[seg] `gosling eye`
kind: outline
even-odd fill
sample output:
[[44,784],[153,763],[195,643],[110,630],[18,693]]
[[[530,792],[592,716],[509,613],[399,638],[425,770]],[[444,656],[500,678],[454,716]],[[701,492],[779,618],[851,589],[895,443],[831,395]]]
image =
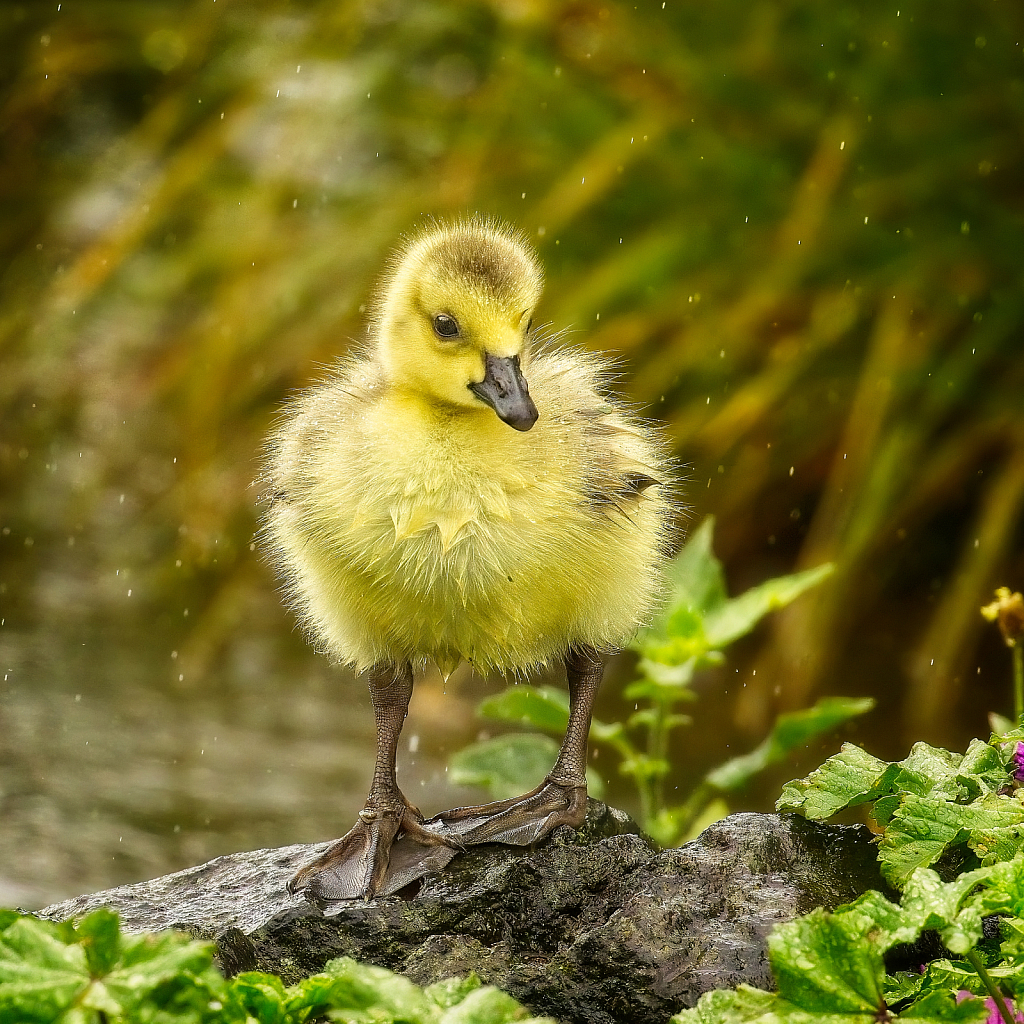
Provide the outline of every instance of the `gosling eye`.
[[525,334],[529,335],[532,329],[533,318],[530,318],[527,324]]
[[439,337],[446,338],[453,338],[459,336],[460,330],[458,323],[454,318],[446,314],[439,314],[433,317],[433,327],[435,332]]

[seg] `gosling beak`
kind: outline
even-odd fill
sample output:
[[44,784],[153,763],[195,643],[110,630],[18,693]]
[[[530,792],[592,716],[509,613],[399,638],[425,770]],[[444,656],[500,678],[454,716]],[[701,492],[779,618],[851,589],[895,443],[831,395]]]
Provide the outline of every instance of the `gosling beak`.
[[481,382],[472,382],[467,386],[479,398],[493,408],[500,419],[519,431],[528,431],[538,419],[538,410],[529,395],[527,383],[521,372],[519,356],[498,357],[485,352],[485,379]]

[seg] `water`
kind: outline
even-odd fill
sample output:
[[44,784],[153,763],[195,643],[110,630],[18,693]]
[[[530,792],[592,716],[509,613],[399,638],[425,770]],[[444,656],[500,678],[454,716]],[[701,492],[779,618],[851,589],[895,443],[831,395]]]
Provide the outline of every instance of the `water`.
[[[164,638],[152,632],[125,631],[109,624],[100,631],[75,627],[64,633],[0,631],[0,666],[8,679],[0,684],[0,906],[38,907],[62,898],[173,871],[231,851],[330,838],[350,828],[366,794],[373,758],[373,714],[363,682],[298,647],[288,665],[268,657],[260,636],[239,640],[232,657],[190,690],[174,685]],[[429,812],[479,798],[479,793],[447,785],[444,766],[448,753],[472,740],[478,730],[471,708],[485,690],[463,670],[443,688],[435,673],[418,682],[400,750],[399,779],[408,797]]]

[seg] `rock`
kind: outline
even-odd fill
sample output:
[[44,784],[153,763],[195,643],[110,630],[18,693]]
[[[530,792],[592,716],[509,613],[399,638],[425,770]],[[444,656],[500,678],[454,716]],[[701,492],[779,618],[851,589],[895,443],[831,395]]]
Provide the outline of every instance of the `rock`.
[[678,1009],[694,1005],[702,992],[743,982],[767,988],[773,986],[764,942],[773,925],[820,906],[832,908],[871,888],[888,891],[879,874],[872,837],[864,826],[820,825],[795,816],[736,814],[722,820],[679,849],[659,851],[624,813],[591,800],[586,821],[577,832],[564,827],[533,849],[484,844],[461,853],[444,871],[414,883],[396,897],[331,906],[326,913],[285,891],[286,879],[328,845],[296,846],[231,855],[169,876],[55,904],[40,913],[52,919],[74,918],[100,905],[117,909],[126,928],[134,931],[176,927],[217,940],[219,960],[227,972],[256,969],[279,973],[288,984],[319,970],[330,958],[345,955],[395,970],[422,984],[471,971],[512,994],[538,1014],[553,1015],[566,1024],[662,1024]]

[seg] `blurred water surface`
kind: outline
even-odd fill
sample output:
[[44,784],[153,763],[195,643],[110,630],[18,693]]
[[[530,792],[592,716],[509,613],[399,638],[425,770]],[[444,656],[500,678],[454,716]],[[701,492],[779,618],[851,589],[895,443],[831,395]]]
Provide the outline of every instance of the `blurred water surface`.
[[[624,394],[665,426],[687,476],[691,521],[718,516],[717,542],[733,593],[776,573],[836,561],[833,579],[739,644],[726,668],[701,679],[697,726],[678,735],[672,784],[682,791],[724,755],[754,747],[777,713],[830,693],[876,696],[880,709],[856,728],[875,754],[897,758],[915,738],[961,746],[1009,703],[1007,654],[977,611],[997,585],[1024,586],[1024,14],[1020,5],[974,0],[952,5],[787,0],[617,3],[600,0],[217,0],[74,0],[0,6],[0,552],[0,903],[35,903],[175,868],[230,849],[329,837],[349,827],[370,775],[371,715],[363,685],[308,651],[277,599],[257,538],[259,449],[283,400],[363,336],[374,282],[399,237],[431,217],[483,212],[517,223],[536,244],[549,276],[539,316],[580,344],[618,356]],[[400,771],[430,811],[474,795],[448,790],[444,758],[478,733],[471,705],[500,683],[459,677],[418,684]],[[744,806],[768,806],[781,778],[807,769],[840,740],[835,737],[740,798]],[[617,693],[627,662],[614,667],[599,710],[605,720],[628,714]]]

